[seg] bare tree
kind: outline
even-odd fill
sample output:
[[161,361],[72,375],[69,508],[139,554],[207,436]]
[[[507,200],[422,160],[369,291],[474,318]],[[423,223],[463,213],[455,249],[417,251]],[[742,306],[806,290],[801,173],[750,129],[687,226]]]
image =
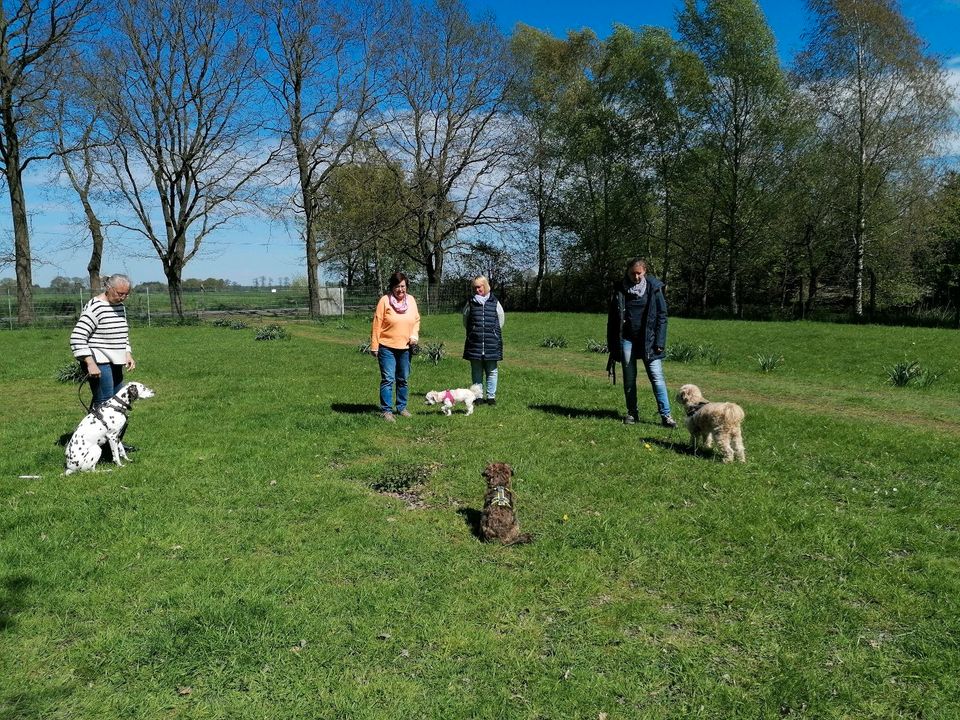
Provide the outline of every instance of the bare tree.
[[52,117],[53,143],[62,165],[62,172],[79,199],[83,211],[84,221],[90,236],[91,252],[87,267],[89,286],[92,294],[99,294],[101,282],[101,267],[104,243],[103,224],[94,206],[93,197],[98,180],[96,151],[103,146],[103,140],[98,137],[101,126],[99,110],[89,98],[84,98],[82,89],[72,85],[64,92],[59,93]]
[[511,178],[506,166],[511,153],[511,137],[502,115],[505,105],[505,90],[512,76],[506,41],[491,19],[473,22],[460,0],[439,0],[426,4],[408,3],[403,13],[397,50],[392,55],[391,81],[398,103],[374,142],[390,166],[402,167],[409,190],[401,197],[417,234],[408,255],[425,269],[430,285],[442,281],[444,259],[463,229],[500,224],[510,215],[504,190]]
[[23,184],[24,174],[30,163],[53,156],[51,150],[44,146],[43,118],[46,101],[60,78],[62,55],[80,36],[83,24],[93,10],[93,0],[19,0],[0,4],[0,160],[10,199],[14,239],[14,259],[17,281],[18,322],[26,324],[32,321],[32,263],[27,210]]
[[[836,168],[845,176],[847,219],[852,242],[854,315],[863,316],[863,290],[869,223],[874,207],[899,180],[929,170],[928,160],[935,155],[936,143],[942,138],[951,117],[947,87],[940,64],[926,54],[920,39],[904,18],[894,0],[808,0],[817,23],[809,36],[809,48],[799,59],[798,68],[822,114],[822,132],[834,155]],[[902,208],[910,205],[901,198]]]
[[319,254],[318,222],[325,186],[332,174],[351,160],[355,147],[373,128],[368,118],[384,95],[384,83],[379,71],[390,39],[389,27],[394,17],[389,4],[378,0],[262,0],[257,4],[271,68],[267,75],[268,87],[284,119],[284,125],[277,130],[284,138],[285,157],[296,167],[297,188],[294,208],[302,214],[310,311],[314,316],[320,312],[318,281]]
[[100,74],[90,79],[103,112],[108,131],[118,139],[107,151],[105,179],[132,216],[130,220],[118,219],[115,224],[148,240],[163,264],[173,312],[183,318],[181,287],[183,269],[210,235],[248,210],[257,193],[252,181],[271,160],[271,154],[262,148],[262,121],[252,25],[239,2],[204,0],[128,0],[116,9],[115,28],[99,52]]

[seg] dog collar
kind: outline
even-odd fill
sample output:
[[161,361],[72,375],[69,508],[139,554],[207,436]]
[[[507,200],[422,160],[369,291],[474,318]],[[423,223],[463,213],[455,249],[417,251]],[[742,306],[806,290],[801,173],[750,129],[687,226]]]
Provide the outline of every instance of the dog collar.
[[496,493],[494,497],[491,501],[491,505],[502,507],[510,507],[511,505],[509,498],[507,497],[505,489],[501,487],[496,488]]
[[444,391],[444,401],[453,404],[457,403],[450,389]]
[[691,417],[695,414],[706,405],[710,403],[706,402],[698,403],[698,404],[687,409],[686,413],[687,417]]

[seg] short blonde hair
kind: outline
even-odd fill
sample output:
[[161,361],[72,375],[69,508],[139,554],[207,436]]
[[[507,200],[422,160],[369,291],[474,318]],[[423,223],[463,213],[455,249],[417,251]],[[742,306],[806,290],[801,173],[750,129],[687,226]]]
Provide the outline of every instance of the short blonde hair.
[[473,284],[480,283],[484,288],[484,294],[490,294],[490,284],[488,278],[485,276],[481,275],[474,278]]

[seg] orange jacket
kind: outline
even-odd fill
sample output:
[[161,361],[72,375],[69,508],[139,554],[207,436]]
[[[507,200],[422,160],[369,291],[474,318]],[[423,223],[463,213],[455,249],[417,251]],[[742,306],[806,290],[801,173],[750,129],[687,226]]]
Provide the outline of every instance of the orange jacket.
[[371,342],[371,350],[378,350],[381,344],[392,349],[405,349],[411,342],[416,343],[419,337],[420,325],[420,315],[414,297],[408,294],[406,297],[408,308],[406,312],[401,314],[394,311],[390,305],[388,296],[384,295],[377,304],[372,325]]

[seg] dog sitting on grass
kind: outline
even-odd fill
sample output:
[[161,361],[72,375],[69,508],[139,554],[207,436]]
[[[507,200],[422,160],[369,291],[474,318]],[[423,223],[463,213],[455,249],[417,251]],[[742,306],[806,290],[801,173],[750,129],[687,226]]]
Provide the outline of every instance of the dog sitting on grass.
[[469,388],[460,388],[442,391],[431,391],[425,394],[425,404],[430,405],[441,404],[443,413],[449,417],[452,413],[453,406],[460,401],[466,406],[466,415],[472,415],[474,408],[474,404],[478,398],[482,398],[483,393],[482,386],[478,384],[474,384]]
[[128,416],[134,402],[139,399],[152,398],[155,392],[139,382],[131,382],[123,386],[113,397],[94,407],[80,422],[66,447],[66,476],[76,472],[93,470],[101,456],[103,445],[108,445],[113,455],[115,464],[119,467],[123,466],[122,460],[128,460],[125,448],[119,437],[128,421]]
[[495,462],[488,465],[482,474],[487,484],[480,524],[481,536],[485,542],[499,542],[505,545],[531,542],[532,538],[529,534],[520,533],[514,505],[514,499],[511,480],[513,473],[512,467],[507,463]]
[[683,405],[686,415],[686,426],[690,434],[692,446],[695,452],[700,441],[707,449],[712,447],[715,440],[720,446],[723,453],[723,462],[728,463],[736,459],[742,462],[746,461],[741,427],[745,414],[740,406],[731,402],[710,402],[705,399],[697,385],[685,384],[679,390],[676,400]]

